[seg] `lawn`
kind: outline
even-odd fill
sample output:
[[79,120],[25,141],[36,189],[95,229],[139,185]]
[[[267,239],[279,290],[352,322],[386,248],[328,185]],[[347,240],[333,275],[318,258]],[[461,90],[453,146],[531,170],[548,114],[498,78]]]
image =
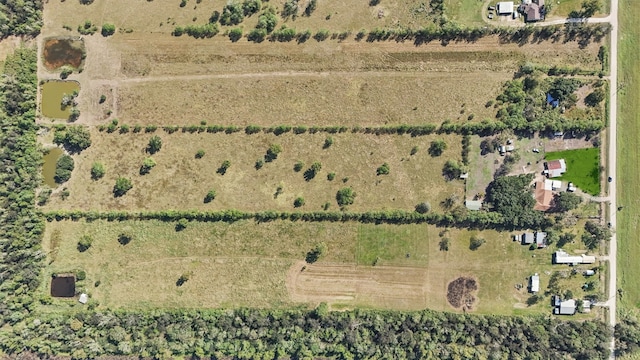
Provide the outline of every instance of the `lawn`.
[[599,160],[600,152],[600,148],[591,148],[587,149],[580,149],[546,153],[545,160],[565,159],[567,170],[565,174],[557,179],[573,182],[578,188],[585,192],[595,196],[600,194],[600,164]]
[[[143,133],[111,134],[94,130],[92,134],[93,145],[74,157],[75,168],[69,181],[63,185],[71,192],[67,199],[54,195],[45,209],[144,210],[182,209],[207,210],[236,209],[246,211],[276,210],[283,211],[321,211],[325,203],[330,203],[330,210],[337,210],[336,192],[343,187],[352,187],[356,193],[355,203],[348,208],[353,211],[392,209],[413,210],[416,204],[427,200],[435,207],[445,198],[453,194],[462,199],[464,184],[460,180],[446,182],[440,172],[447,159],[459,159],[461,151],[461,137],[454,135],[436,135],[416,137],[393,135],[371,135],[347,133],[330,135],[334,143],[328,148],[323,148],[328,134],[259,134],[247,135],[243,132],[233,134],[181,133],[168,134],[161,130],[157,131],[163,143],[161,150],[152,156],[144,151],[152,135]],[[131,179],[134,187],[124,196],[114,198],[113,189],[116,179],[121,176]],[[271,143],[281,145],[282,151],[276,160],[264,163],[262,169],[256,170],[256,160],[263,159]],[[449,147],[440,157],[431,157],[427,151],[433,139],[444,139]],[[90,168],[94,162],[103,162],[107,174],[100,180],[91,180]],[[140,175],[142,161],[150,155],[157,164],[147,175]],[[322,168],[313,179],[306,181],[304,175],[314,162],[320,162]],[[376,175],[376,169],[386,162],[391,169],[388,175]],[[224,160],[230,160],[231,166],[223,175],[217,171]],[[212,188],[217,194],[213,201],[205,203],[205,196]],[[303,207],[294,208],[294,200],[299,197],[306,199]],[[302,171],[296,172],[293,166],[301,160],[304,164]],[[199,159],[195,156],[198,150],[205,150],[205,155]],[[418,146],[418,153],[410,155],[413,146]],[[329,173],[336,173],[333,180],[328,179]]]
[[640,135],[640,104],[638,100],[640,96],[640,64],[637,60],[638,49],[640,49],[640,28],[637,23],[637,19],[640,14],[640,3],[634,0],[621,0],[619,6],[621,10],[619,14],[620,19],[618,91],[618,145],[617,154],[618,164],[617,173],[618,205],[624,207],[617,215],[618,261],[618,288],[623,289],[624,294],[620,299],[620,303],[623,309],[637,311],[640,306],[640,268],[637,264],[637,257],[640,253],[640,244],[637,240],[637,230],[640,226],[640,172],[640,149],[638,142]]
[[[296,305],[313,306],[324,300],[337,308],[360,306],[395,309],[420,309],[427,308],[452,311],[445,298],[447,283],[459,276],[477,277],[479,284],[477,311],[481,313],[513,314],[548,313],[549,309],[546,302],[527,309],[525,303],[528,296],[526,289],[516,290],[515,284],[525,284],[530,274],[552,269],[550,262],[551,249],[536,251],[534,258],[528,248],[512,241],[510,234],[492,231],[474,232],[463,230],[450,230],[441,234],[441,229],[426,225],[380,225],[349,223],[297,223],[282,221],[258,224],[249,220],[232,223],[189,223],[186,229],[176,232],[174,224],[154,221],[107,222],[64,221],[47,223],[43,244],[49,260],[44,275],[81,270],[86,272],[88,278],[80,283],[78,290],[85,291],[102,306],[117,308],[189,307],[287,307]],[[317,263],[304,264],[305,254],[320,242],[324,242],[328,249]],[[89,235],[94,241],[86,252],[78,252],[77,243],[82,235]],[[487,240],[476,252],[469,249],[469,239],[473,234]],[[125,232],[132,235],[133,240],[124,246],[118,242],[118,236]],[[450,239],[449,251],[440,251],[440,235]],[[186,273],[192,276],[181,286],[176,285],[177,278]],[[375,266],[365,263],[374,256],[381,258]],[[44,282],[41,290],[48,293],[48,282]],[[542,275],[543,289],[549,276]],[[55,299],[54,306],[68,302]]]
[[484,0],[445,0],[445,13],[449,19],[461,24],[472,26],[481,26],[485,24],[482,19],[482,9],[485,2]]

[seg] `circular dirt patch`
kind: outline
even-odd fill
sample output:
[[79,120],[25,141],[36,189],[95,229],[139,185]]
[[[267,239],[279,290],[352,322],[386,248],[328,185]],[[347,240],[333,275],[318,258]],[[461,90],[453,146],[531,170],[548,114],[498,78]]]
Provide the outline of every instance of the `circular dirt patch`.
[[477,282],[475,279],[468,277],[460,277],[448,283],[447,294],[447,299],[450,305],[457,309],[463,308],[465,310],[471,310],[476,301],[475,293],[477,292],[478,288]]

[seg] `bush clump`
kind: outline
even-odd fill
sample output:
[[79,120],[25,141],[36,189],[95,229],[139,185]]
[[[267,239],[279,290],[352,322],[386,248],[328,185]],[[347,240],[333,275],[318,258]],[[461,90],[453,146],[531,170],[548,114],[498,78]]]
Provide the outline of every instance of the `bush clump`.
[[353,204],[356,196],[356,194],[353,190],[353,189],[349,187],[346,187],[339,190],[338,191],[336,195],[336,200],[339,206],[345,206]]
[[77,244],[77,248],[79,252],[84,252],[88,250],[91,246],[93,241],[92,237],[88,235],[83,235],[80,239]]
[[68,155],[64,154],[57,160],[56,167],[54,179],[56,183],[60,184],[68,181],[74,168],[74,161],[72,157]]
[[91,171],[91,177],[93,180],[97,180],[103,177],[104,176],[106,171],[104,166],[105,165],[100,162],[95,162],[92,164]]
[[133,186],[131,180],[127,178],[121,177],[119,177],[116,181],[113,191],[115,197],[119,197],[125,195]]
[[208,203],[212,202],[215,198],[217,194],[216,195],[216,191],[212,189],[206,194],[204,199],[204,203]]
[[106,23],[102,25],[102,27],[101,32],[102,36],[106,37],[115,34],[116,30],[116,28],[114,24],[108,23]]

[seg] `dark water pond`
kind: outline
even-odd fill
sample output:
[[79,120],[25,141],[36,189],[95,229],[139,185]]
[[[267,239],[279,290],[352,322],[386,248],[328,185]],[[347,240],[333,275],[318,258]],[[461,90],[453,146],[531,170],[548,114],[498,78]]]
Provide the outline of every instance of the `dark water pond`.
[[44,65],[50,70],[54,70],[66,65],[68,65],[76,69],[81,67],[83,63],[85,55],[84,44],[83,40],[71,38],[50,38],[45,40],[43,53]]
[[51,279],[51,297],[75,297],[75,276],[56,276]]

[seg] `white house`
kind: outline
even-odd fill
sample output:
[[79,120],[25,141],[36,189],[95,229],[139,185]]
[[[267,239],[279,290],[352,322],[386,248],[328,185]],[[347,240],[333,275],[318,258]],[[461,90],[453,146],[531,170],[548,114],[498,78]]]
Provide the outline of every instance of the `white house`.
[[583,255],[570,255],[562,250],[557,250],[552,256],[552,260],[553,264],[567,264],[571,265],[584,264],[590,264],[595,263],[596,260],[595,256],[587,255],[581,254]]
[[535,273],[534,275],[530,277],[530,292],[535,294],[535,293],[539,292],[540,286],[540,279],[538,273]]

